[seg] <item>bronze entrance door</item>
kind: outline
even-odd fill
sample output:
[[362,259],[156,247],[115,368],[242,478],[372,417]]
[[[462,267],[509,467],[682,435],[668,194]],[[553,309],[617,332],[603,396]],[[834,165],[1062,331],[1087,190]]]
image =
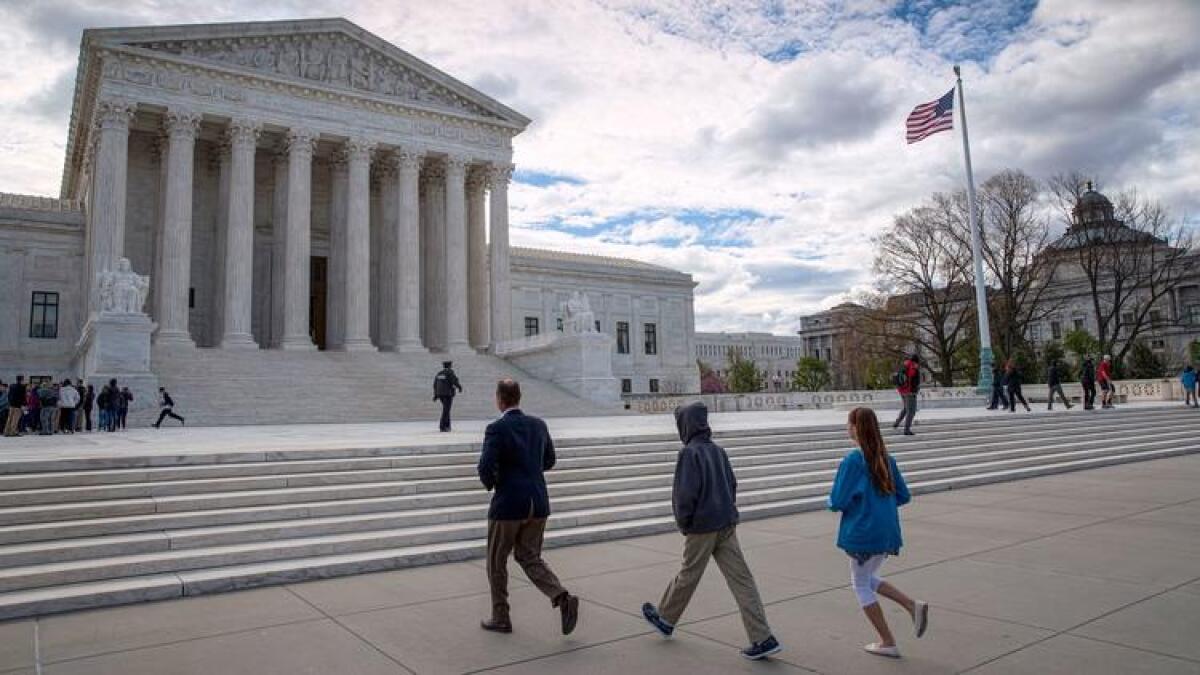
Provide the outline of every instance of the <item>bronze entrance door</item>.
[[314,343],[321,350],[326,349],[326,314],[327,282],[327,257],[312,256],[310,260],[310,306],[309,310],[310,326],[310,335]]

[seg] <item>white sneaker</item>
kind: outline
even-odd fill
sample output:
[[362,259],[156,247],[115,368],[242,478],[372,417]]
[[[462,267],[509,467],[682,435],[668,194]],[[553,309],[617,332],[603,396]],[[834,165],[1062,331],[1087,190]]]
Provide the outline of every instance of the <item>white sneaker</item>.
[[892,658],[898,658],[901,656],[897,646],[883,646],[878,643],[871,643],[864,646],[864,650],[872,654]]

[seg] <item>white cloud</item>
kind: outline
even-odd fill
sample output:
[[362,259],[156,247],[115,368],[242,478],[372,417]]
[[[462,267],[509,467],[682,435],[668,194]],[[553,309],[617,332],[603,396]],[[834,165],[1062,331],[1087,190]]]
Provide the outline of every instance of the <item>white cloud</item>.
[[61,1],[0,7],[0,190],[57,193],[79,29],[86,25],[244,20],[340,14],[534,118],[534,124],[515,141],[517,163],[522,169],[577,178],[540,187],[516,183],[512,192],[513,243],[636,257],[690,272],[697,278],[697,324],[705,329],[794,329],[796,315],[836,303],[844,291],[868,283],[869,237],[933,191],[956,189],[963,183],[958,135],[940,134],[912,147],[903,144],[903,119],[912,106],[940,95],[953,85],[948,54],[988,54],[986,62],[964,62],[977,181],[1004,167],[1021,167],[1039,175],[1077,166],[1098,173],[1109,186],[1135,184],[1193,218],[1200,210],[1200,118],[1200,4],[1190,1],[1051,0],[1038,6],[1026,24],[1012,27],[1009,2],[967,3],[973,10],[926,11],[922,2],[906,2],[906,10],[925,11],[923,27],[903,19],[892,1],[876,0],[716,3],[693,0],[560,0],[323,3],[297,0],[282,5],[223,0],[214,3]]

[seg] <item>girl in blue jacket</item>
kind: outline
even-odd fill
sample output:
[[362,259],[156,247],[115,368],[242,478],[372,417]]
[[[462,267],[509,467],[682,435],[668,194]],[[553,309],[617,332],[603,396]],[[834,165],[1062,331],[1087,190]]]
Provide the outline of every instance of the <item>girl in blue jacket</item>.
[[902,545],[898,508],[911,500],[909,491],[895,461],[886,450],[874,411],[868,408],[856,408],[849,414],[848,431],[851,439],[859,445],[841,461],[828,501],[829,509],[842,513],[836,545],[850,556],[852,587],[867,617],[879,635],[881,641],[865,645],[865,651],[878,655],[898,658],[900,654],[878,601],[877,593],[903,606],[912,617],[916,637],[922,637],[928,625],[928,604],[910,598],[894,586],[878,578],[878,572],[888,555],[897,555]]

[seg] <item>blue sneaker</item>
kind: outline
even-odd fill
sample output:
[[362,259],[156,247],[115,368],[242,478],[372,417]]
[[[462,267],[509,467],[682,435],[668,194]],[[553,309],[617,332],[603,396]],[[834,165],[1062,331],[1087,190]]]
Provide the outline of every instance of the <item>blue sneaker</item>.
[[776,638],[772,635],[762,642],[755,643],[741,651],[742,656],[749,660],[760,660],[778,653],[782,651],[782,647]]
[[674,626],[667,622],[660,614],[657,608],[652,604],[647,602],[643,604],[642,611],[644,618],[664,637],[671,637],[674,630]]

